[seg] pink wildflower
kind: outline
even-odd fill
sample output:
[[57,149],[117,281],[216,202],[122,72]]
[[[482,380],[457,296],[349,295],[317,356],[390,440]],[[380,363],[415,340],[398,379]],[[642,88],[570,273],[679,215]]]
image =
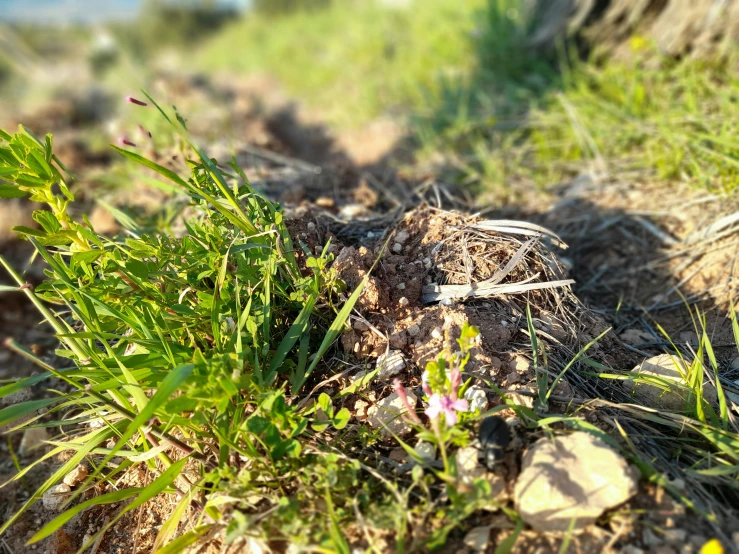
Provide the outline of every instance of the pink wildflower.
[[451,391],[450,396],[452,400],[456,400],[458,395],[458,391],[461,384],[462,376],[461,372],[458,368],[454,368],[451,373],[450,377]]
[[126,99],[127,102],[141,106],[148,106],[148,104],[135,98],[131,96],[127,96]]
[[399,379],[395,378],[393,382],[395,390],[404,406],[411,420],[416,424],[421,425],[422,423],[420,419],[416,413],[414,407],[411,406],[406,393],[404,386],[400,383]]
[[428,371],[424,371],[422,374],[422,388],[424,392],[427,396],[431,397],[432,395],[433,394],[429,384],[430,376]]
[[448,426],[454,426],[458,420],[457,413],[467,411],[468,405],[468,401],[461,399],[453,399],[448,395],[442,396],[434,393],[429,400],[429,405],[424,413],[432,420],[436,420],[442,413],[445,417],[445,421]]

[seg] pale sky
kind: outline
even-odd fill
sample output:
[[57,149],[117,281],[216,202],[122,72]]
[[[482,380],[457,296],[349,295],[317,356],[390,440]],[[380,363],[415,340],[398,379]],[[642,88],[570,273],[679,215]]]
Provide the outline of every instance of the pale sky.
[[[141,0],[0,0],[0,19],[5,20],[44,23],[91,22],[109,20],[131,19],[136,16],[141,4]],[[223,4],[245,7],[249,4],[249,0],[220,0]]]

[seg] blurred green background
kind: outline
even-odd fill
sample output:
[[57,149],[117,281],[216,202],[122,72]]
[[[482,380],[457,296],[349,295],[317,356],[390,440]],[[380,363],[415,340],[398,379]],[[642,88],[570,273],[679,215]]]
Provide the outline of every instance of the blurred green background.
[[[52,131],[81,142],[93,153],[102,153],[106,144],[148,122],[146,113],[132,115],[120,99],[145,88],[163,102],[174,103],[196,123],[192,129],[206,141],[264,142],[234,112],[242,109],[253,122],[265,117],[269,133],[285,139],[291,125],[303,128],[293,143],[302,141],[310,128],[309,147],[293,146],[288,153],[321,164],[338,154],[358,165],[381,163],[416,171],[433,171],[471,193],[495,201],[516,198],[533,188],[545,188],[589,170],[667,181],[686,181],[715,192],[732,192],[738,184],[739,142],[736,137],[738,75],[737,66],[736,3],[700,0],[688,15],[678,2],[637,2],[624,14],[610,12],[630,2],[601,2],[514,0],[294,0],[89,1],[3,0],[0,28],[0,123],[8,126],[22,121],[37,133]],[[274,130],[274,112],[290,117]],[[316,144],[316,132],[327,139]]]

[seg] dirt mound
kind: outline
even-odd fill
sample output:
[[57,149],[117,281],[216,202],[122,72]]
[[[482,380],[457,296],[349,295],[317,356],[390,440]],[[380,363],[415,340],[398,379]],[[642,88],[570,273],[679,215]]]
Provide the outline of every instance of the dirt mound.
[[[388,350],[399,350],[416,369],[416,378],[427,362],[443,349],[447,340],[456,340],[464,324],[473,324],[481,330],[482,341],[468,368],[474,373],[514,390],[530,387],[534,374],[531,358],[531,341],[526,313],[529,306],[538,337],[547,350],[554,367],[607,328],[601,319],[587,311],[570,291],[562,267],[549,249],[545,235],[525,236],[482,230],[480,218],[464,216],[423,206],[406,214],[386,239],[379,241],[373,237],[356,247],[345,247],[339,253],[333,266],[350,287],[354,287],[372,270],[367,286],[358,303],[358,314],[351,329],[341,337],[343,348],[360,359],[380,356]],[[630,363],[630,357],[614,345],[609,349],[593,348],[607,364]],[[485,285],[498,280],[495,286]]]

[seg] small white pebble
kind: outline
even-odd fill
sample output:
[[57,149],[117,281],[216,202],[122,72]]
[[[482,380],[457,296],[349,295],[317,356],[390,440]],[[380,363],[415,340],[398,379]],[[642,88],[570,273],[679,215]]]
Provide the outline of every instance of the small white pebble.
[[375,235],[372,231],[368,231],[366,235],[366,238],[371,239],[375,237]]
[[395,253],[399,253],[402,252],[403,247],[402,244],[398,243],[395,243],[392,248],[392,249]]
[[423,264],[426,270],[431,269],[432,263],[431,259],[428,257],[427,257],[423,259]]
[[314,222],[309,222],[307,225],[308,230],[313,231],[316,229],[316,226]]
[[406,306],[409,304],[409,300],[405,297],[401,297],[398,302],[400,306]]
[[437,327],[432,330],[431,334],[432,338],[437,339],[442,339],[444,335],[443,334],[442,329],[438,327]]
[[440,304],[446,306],[450,306],[453,304],[453,300],[450,298],[445,298],[440,301]]
[[422,460],[426,462],[430,462],[434,460],[436,456],[435,451],[435,447],[431,443],[423,441],[419,441],[416,445],[414,449],[416,453]]
[[396,233],[395,239],[397,243],[404,244],[408,239],[410,235],[407,231],[403,230]]
[[486,393],[482,388],[473,385],[466,390],[463,397],[469,402],[468,411],[473,411],[477,410],[481,412],[486,410],[488,406],[488,401]]
[[398,350],[391,350],[387,353],[384,353],[378,357],[376,367],[380,370],[378,374],[378,378],[387,380],[387,379],[396,375],[406,367],[406,362],[402,353]]
[[506,328],[508,327],[508,322],[506,320],[502,320],[501,323],[502,326]]
[[397,287],[400,290],[404,290],[406,288],[405,283],[402,282],[398,284]]

